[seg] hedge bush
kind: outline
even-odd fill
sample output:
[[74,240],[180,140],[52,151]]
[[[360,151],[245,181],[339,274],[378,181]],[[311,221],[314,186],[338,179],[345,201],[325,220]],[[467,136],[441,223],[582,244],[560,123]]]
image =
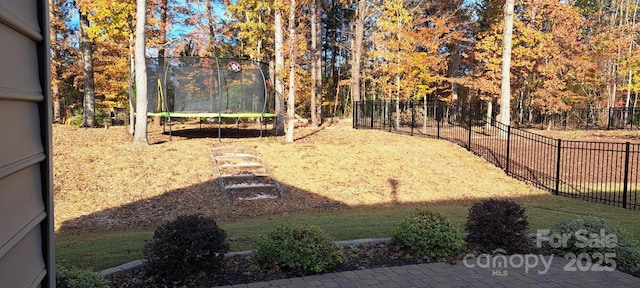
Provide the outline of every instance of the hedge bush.
[[268,269],[275,269],[301,275],[305,275],[331,271],[344,262],[345,258],[343,249],[339,244],[331,240],[325,232],[316,226],[300,224],[286,224],[278,227],[267,235],[260,243],[255,258],[258,263]]
[[462,233],[459,228],[452,224],[444,217],[438,213],[431,212],[426,210],[419,210],[404,218],[392,233],[392,242],[398,244],[410,256],[421,257],[425,256],[435,261],[445,258],[456,258],[465,251],[465,244]]
[[498,249],[502,249],[507,253],[526,253],[531,249],[532,243],[527,237],[528,227],[528,221],[525,213],[525,209],[513,201],[507,200],[488,199],[476,203],[470,208],[465,227],[468,233],[466,240],[473,248],[481,252],[492,253]]
[[108,281],[98,273],[88,269],[85,269],[73,266],[74,267],[69,267],[61,265],[57,265],[56,270],[57,273],[56,278],[56,287],[61,288],[85,288],[89,287],[94,288],[106,288],[110,287]]
[[155,230],[152,240],[146,244],[144,252],[147,260],[144,267],[145,274],[160,283],[178,283],[196,280],[207,273],[215,273],[223,264],[225,253],[229,251],[229,245],[227,241],[225,231],[218,227],[214,219],[200,215],[188,215],[186,216],[178,216],[175,220],[161,226]]
[[624,229],[618,225],[604,219],[592,216],[583,216],[578,218],[561,220],[554,223],[549,230],[549,235],[552,241],[538,241],[545,244],[544,248],[555,254],[562,255],[569,253],[579,254],[586,253],[594,262],[599,261],[595,253],[599,253],[603,255],[606,253],[612,253],[616,256],[611,257],[615,262],[617,267],[636,274],[640,271],[640,248],[637,241],[632,239]]

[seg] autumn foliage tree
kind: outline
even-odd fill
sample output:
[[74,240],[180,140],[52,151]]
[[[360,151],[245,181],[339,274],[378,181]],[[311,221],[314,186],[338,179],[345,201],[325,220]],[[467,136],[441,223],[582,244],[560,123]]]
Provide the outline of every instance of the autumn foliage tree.
[[74,36],[68,24],[74,3],[67,1],[49,0],[50,23],[51,55],[51,80],[53,109],[53,123],[62,122],[73,116],[74,109],[81,100],[76,97],[79,93],[78,88],[75,81],[77,76],[82,74],[79,58],[80,58],[78,49],[72,45]]
[[[288,92],[282,80],[290,70],[287,64],[294,60],[292,88],[295,113],[310,118],[315,125],[321,122],[318,111],[329,108],[336,116],[339,112],[349,116],[352,101],[367,99],[433,99],[449,103],[460,101],[484,101],[491,109],[500,93],[504,0],[463,1],[351,0],[336,1],[306,0],[296,1],[294,14],[289,15],[290,1],[239,0],[233,1],[190,0],[147,1],[146,56],[200,56],[245,57],[270,64],[270,87],[276,97],[276,113],[284,115],[284,95]],[[510,105],[503,104],[521,123],[536,113],[547,115],[578,108],[635,107],[640,86],[640,57],[638,53],[638,0],[590,1],[515,0],[509,87]],[[52,45],[55,65],[53,87],[60,87],[62,106],[73,93],[65,88],[71,83],[75,90],[91,91],[82,88],[86,81],[79,77],[71,81],[68,72],[79,76],[78,70],[80,41],[73,38],[79,25],[72,25],[68,14],[81,10],[89,23],[85,28],[92,49],[96,105],[101,109],[124,106],[132,93],[127,84],[130,78],[135,4],[133,0],[119,1],[51,1],[54,39],[66,39]],[[296,32],[290,33],[283,27],[291,19]]]
[[458,16],[466,12],[462,9],[462,1],[447,1],[415,2],[399,0],[384,1],[372,37],[375,43],[372,47],[371,54],[371,61],[374,65],[373,72],[376,76],[375,88],[379,98],[388,99],[394,98],[400,100],[421,98],[435,90],[438,83],[448,77],[448,72],[451,58],[456,56],[456,51],[450,48],[460,45],[467,40],[464,32],[460,29],[466,22],[457,20],[466,19]]
[[88,31],[90,27],[89,16],[91,14],[91,10],[86,3],[81,2],[77,2],[80,26],[80,38],[79,45],[82,64],[83,101],[82,102],[83,119],[81,125],[83,127],[92,127],[96,125],[95,120],[95,92],[93,58],[93,44]]
[[[584,56],[586,46],[582,31],[583,23],[578,9],[574,6],[546,0],[536,0],[534,1],[521,1],[514,17],[514,26],[511,57],[511,96],[515,101],[518,112],[518,121],[522,121],[524,108],[535,109],[547,114],[556,113],[570,109],[572,104],[582,99],[575,89],[577,83],[584,80],[584,71],[588,70],[588,64]],[[478,90],[481,98],[490,103],[497,97],[501,68],[499,59],[503,56],[500,44],[503,24],[494,20],[479,34],[475,52],[476,64],[474,75],[475,82],[469,86]]]

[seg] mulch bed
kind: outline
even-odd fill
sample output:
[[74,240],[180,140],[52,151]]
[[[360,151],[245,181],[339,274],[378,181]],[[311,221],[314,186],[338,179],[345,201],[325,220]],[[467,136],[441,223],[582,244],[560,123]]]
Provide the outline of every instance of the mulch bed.
[[[237,256],[225,259],[225,263],[221,271],[207,275],[197,281],[197,283],[191,283],[186,286],[193,287],[210,287],[268,281],[303,276],[307,276],[289,272],[277,270],[269,270],[263,269],[251,260],[251,256]],[[370,245],[345,248],[344,250],[346,258],[345,262],[336,268],[334,272],[348,271],[368,269],[379,267],[388,267],[431,262],[426,258],[416,258],[406,257],[402,251],[393,245],[379,244],[375,245]],[[130,272],[115,274],[107,277],[113,287],[129,288],[130,287],[164,287],[160,284],[154,283],[153,279],[147,278],[141,268]]]

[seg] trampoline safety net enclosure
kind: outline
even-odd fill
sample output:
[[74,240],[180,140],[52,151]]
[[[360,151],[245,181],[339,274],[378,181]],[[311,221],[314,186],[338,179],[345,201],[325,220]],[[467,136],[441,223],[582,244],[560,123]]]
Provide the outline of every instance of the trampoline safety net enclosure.
[[267,69],[265,64],[257,63],[247,60],[204,57],[178,57],[174,58],[153,58],[147,59],[148,91],[148,116],[177,117],[219,118],[250,118],[254,119],[273,118],[278,115],[272,113],[274,102],[268,95],[266,87]]

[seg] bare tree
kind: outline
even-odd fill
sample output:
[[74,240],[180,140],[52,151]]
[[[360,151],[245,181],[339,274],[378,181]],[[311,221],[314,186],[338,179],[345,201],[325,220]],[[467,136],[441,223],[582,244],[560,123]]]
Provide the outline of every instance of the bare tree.
[[136,25],[135,48],[135,76],[137,85],[136,86],[136,118],[135,129],[133,139],[133,144],[138,145],[148,145],[147,134],[147,106],[148,102],[147,93],[147,79],[145,55],[145,36],[146,14],[146,0],[137,0],[136,13]]
[[310,105],[311,121],[313,126],[317,126],[319,122],[317,110],[319,110],[317,103],[318,102],[322,103],[316,98],[321,98],[321,87],[322,83],[321,64],[321,37],[318,36],[321,35],[321,14],[322,8],[320,0],[313,0],[312,4],[313,12],[310,16],[311,20],[311,51],[312,55],[311,68],[311,78],[312,84],[311,90]]
[[510,82],[510,72],[512,40],[513,21],[514,11],[514,0],[507,0],[504,7],[504,23],[503,46],[502,60],[501,77],[500,115],[500,120],[503,124],[510,125],[510,99],[511,95]]
[[295,23],[296,19],[295,14],[295,0],[290,0],[289,21],[288,25],[289,31],[289,55],[290,59],[289,68],[289,87],[287,103],[287,122],[286,141],[290,143],[294,141],[295,109],[295,48],[295,32],[296,34]]
[[133,135],[135,131],[134,127],[135,123],[135,116],[133,112],[135,109],[133,99],[134,95],[135,73],[135,48],[133,47],[135,42],[134,33],[129,34],[129,59],[130,63],[129,80],[129,102],[128,100],[129,108],[129,123],[128,134]]
[[283,38],[282,16],[281,14],[280,5],[276,5],[274,19],[274,45],[275,71],[274,75],[275,83],[275,97],[276,101],[275,106],[277,117],[276,121],[277,125],[275,129],[277,134],[284,133],[284,84],[281,78],[280,74],[284,68]]
[[83,90],[84,95],[83,100],[83,116],[82,127],[91,127],[95,126],[95,89],[93,72],[93,62],[91,41],[88,35],[89,24],[88,13],[87,11],[83,11],[82,7],[78,7],[80,23],[80,52],[82,57],[83,75]]
[[355,35],[352,43],[353,43],[352,61],[351,72],[352,81],[351,84],[351,95],[354,102],[361,101],[361,93],[360,89],[361,81],[361,63],[363,46],[364,30],[365,11],[366,7],[366,1],[362,0],[357,2],[355,25]]

